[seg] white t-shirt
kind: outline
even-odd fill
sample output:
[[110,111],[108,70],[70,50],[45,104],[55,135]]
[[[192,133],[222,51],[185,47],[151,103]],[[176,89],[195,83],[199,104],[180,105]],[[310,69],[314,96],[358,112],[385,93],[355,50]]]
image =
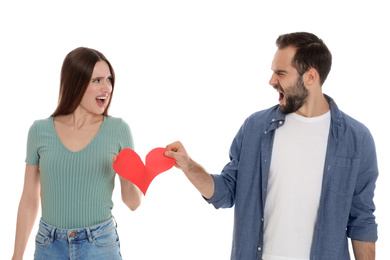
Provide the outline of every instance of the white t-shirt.
[[319,205],[324,167],[331,117],[329,112],[319,117],[309,118],[303,117],[293,113],[287,115],[284,126],[277,129],[275,133],[265,207],[264,212],[264,237],[263,260],[301,260],[310,258],[310,252]]

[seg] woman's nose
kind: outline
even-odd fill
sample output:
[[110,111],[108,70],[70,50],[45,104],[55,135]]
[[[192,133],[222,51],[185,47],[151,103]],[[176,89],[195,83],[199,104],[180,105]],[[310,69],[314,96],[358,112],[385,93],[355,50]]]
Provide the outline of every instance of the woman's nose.
[[105,80],[102,87],[107,93],[111,93],[112,91],[112,85],[110,80],[106,80],[106,82]]

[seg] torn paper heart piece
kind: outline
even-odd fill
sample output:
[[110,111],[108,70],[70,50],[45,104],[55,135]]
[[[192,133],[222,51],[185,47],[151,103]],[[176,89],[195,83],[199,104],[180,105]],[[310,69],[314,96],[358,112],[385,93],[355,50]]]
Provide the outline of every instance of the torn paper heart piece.
[[130,149],[126,148],[121,151],[118,155],[116,160],[114,163],[113,168],[116,173],[122,177],[128,180],[137,186],[143,193],[145,195],[148,188],[150,184],[157,175],[172,168],[175,164],[175,160],[167,157],[163,154],[168,150],[164,148],[156,148],[150,151],[147,155],[145,161],[145,166],[139,155],[134,151]]

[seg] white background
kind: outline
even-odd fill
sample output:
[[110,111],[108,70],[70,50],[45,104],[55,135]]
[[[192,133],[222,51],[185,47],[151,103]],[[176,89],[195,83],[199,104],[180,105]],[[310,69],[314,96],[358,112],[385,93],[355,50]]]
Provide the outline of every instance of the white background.
[[[17,209],[23,186],[25,152],[28,129],[34,120],[48,117],[55,109],[58,97],[59,77],[62,62],[67,53],[79,46],[94,48],[104,53],[114,67],[117,78],[110,114],[128,122],[133,132],[137,151],[143,159],[148,151],[156,147],[164,147],[171,142],[181,140],[194,160],[199,161],[210,173],[219,173],[228,160],[228,152],[232,139],[247,116],[277,103],[278,95],[268,84],[271,73],[271,62],[276,48],[274,43],[279,34],[297,31],[313,32],[325,41],[333,55],[333,67],[323,88],[324,92],[333,97],[342,110],[365,124],[371,131],[376,142],[380,173],[375,198],[377,209],[376,214],[379,225],[379,239],[377,243],[377,259],[389,259],[388,247],[390,243],[388,213],[389,182],[388,137],[389,57],[388,36],[390,20],[383,1],[338,1],[233,1],[197,0],[137,1],[37,1],[2,1],[0,21],[0,60],[2,113],[0,143],[1,180],[0,185],[2,235],[0,259],[10,259],[13,251]],[[123,259],[230,259],[233,219],[233,209],[216,210],[207,204],[179,170],[173,169],[158,176],[151,185],[137,212],[129,211],[120,200],[118,181],[113,198],[115,205],[113,212],[119,225]],[[27,246],[25,259],[33,259],[36,224]]]

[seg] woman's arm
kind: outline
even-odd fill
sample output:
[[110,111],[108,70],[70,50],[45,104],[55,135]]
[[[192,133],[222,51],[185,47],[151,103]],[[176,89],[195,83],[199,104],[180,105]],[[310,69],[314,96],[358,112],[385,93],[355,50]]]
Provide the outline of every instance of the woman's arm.
[[[121,189],[121,193],[122,201],[128,206],[130,210],[134,211],[139,207],[141,203],[142,193],[140,189],[135,185],[133,183],[118,175],[120,177]],[[113,165],[116,160],[118,155],[114,155],[112,161]]]
[[24,185],[22,196],[20,202],[18,211],[16,232],[14,254],[12,259],[15,260],[19,259],[23,259],[23,255],[31,232],[35,222],[39,207],[40,189],[40,173],[38,165],[26,165]]
[[131,182],[125,179],[120,176],[121,188],[121,193],[122,201],[128,206],[130,210],[135,211],[139,206],[141,202],[142,193],[140,189],[135,185]]

